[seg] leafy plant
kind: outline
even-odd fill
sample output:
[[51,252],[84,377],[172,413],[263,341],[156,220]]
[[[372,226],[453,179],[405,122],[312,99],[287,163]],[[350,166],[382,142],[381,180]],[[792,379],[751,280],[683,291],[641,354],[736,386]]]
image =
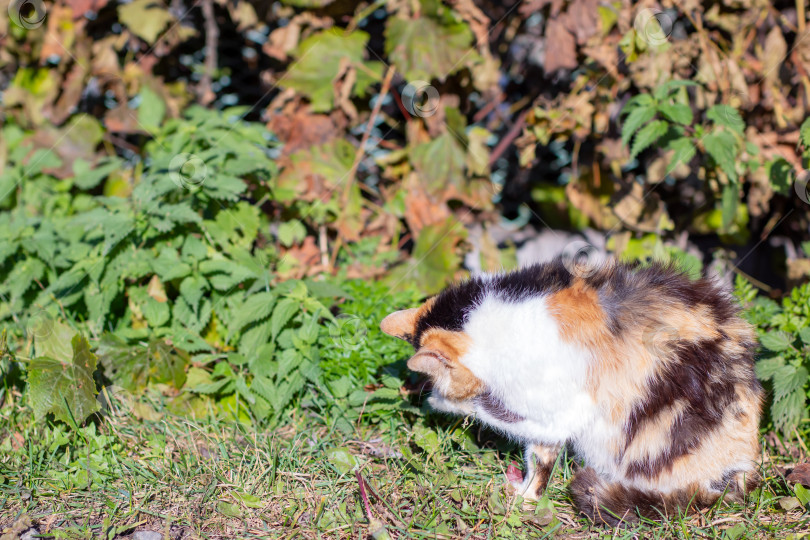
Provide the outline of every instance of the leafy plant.
[[698,85],[692,80],[673,80],[658,86],[653,92],[636,95],[627,102],[622,111],[624,118],[621,135],[623,144],[630,145],[630,159],[636,158],[640,153],[654,144],[671,152],[665,174],[672,173],[677,167],[688,164],[700,152],[705,163],[706,170],[714,175],[711,190],[720,192],[722,230],[728,231],[732,223],[739,218],[738,209],[741,193],[741,178],[756,171],[761,165],[758,146],[746,141],[744,130],[745,124],[738,110],[727,104],[716,104],[707,108],[703,115],[705,123],[695,123],[687,87]]
[[801,422],[809,416],[810,400],[810,307],[810,283],[797,287],[780,304],[768,298],[756,295],[756,291],[750,283],[738,275],[735,283],[736,295],[746,307],[745,318],[757,327],[762,350],[756,365],[757,376],[771,388],[770,415],[773,426],[791,438]]

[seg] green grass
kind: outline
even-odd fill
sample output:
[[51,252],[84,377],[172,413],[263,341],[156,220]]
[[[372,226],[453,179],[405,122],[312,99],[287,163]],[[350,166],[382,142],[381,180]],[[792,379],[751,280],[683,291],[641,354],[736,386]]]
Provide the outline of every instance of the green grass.
[[[563,454],[557,464],[546,499],[537,504],[522,503],[507,490],[504,472],[510,461],[522,462],[518,449],[487,431],[457,419],[428,416],[412,428],[393,416],[374,426],[361,419],[340,430],[309,409],[295,410],[280,428],[269,431],[228,420],[175,415],[164,408],[167,398],[154,390],[137,406],[74,431],[63,425],[35,424],[20,395],[10,395],[0,413],[0,460],[4,479],[0,485],[0,524],[5,530],[25,514],[34,520],[42,534],[73,538],[111,538],[145,528],[178,538],[367,538],[373,528],[386,527],[375,538],[529,538],[782,538],[810,530],[810,515],[803,507],[784,512],[778,500],[793,495],[785,481],[781,458],[763,458],[766,481],[746,505],[721,505],[697,515],[617,530],[596,527],[577,515],[565,490],[575,464]],[[371,522],[361,495],[358,473],[365,483]]]

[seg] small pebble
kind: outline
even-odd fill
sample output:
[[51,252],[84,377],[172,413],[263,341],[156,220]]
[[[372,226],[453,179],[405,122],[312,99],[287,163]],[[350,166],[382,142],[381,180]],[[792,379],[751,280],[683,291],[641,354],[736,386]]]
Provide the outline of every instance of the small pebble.
[[40,533],[39,533],[38,529],[34,528],[30,528],[20,536],[20,540],[34,540],[38,537]]
[[132,535],[131,540],[163,540],[163,534],[153,531],[137,531]]

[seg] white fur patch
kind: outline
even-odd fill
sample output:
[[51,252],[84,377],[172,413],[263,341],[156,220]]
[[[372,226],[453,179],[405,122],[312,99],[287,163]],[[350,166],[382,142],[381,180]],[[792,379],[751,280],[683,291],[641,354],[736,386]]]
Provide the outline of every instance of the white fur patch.
[[523,441],[551,444],[562,443],[595,426],[598,411],[590,395],[585,389],[587,369],[591,359],[585,350],[565,342],[561,339],[556,319],[550,314],[544,297],[534,297],[516,302],[510,302],[489,293],[471,314],[463,330],[472,338],[472,344],[461,360],[509,410],[523,417],[523,421],[512,423],[504,422],[494,418],[477,405],[475,414],[480,420],[505,433]]

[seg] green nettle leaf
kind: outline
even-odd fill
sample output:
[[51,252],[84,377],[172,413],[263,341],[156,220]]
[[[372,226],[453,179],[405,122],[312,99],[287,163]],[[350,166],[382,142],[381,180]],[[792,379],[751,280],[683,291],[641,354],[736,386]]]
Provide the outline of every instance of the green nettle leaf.
[[293,370],[297,368],[301,365],[303,358],[299,351],[295,349],[284,349],[278,357],[279,364],[278,365],[277,377],[282,378],[293,372]]
[[125,238],[134,230],[134,221],[131,216],[119,213],[109,214],[100,224],[104,234],[104,255],[108,254]]
[[761,336],[760,341],[763,347],[771,351],[780,352],[789,348],[795,338],[792,335],[784,331],[772,331]]
[[[49,413],[68,424],[80,424],[93,413],[99,410],[99,404],[96,399],[97,394],[93,374],[96,368],[96,358],[90,350],[89,344],[85,338],[77,334],[70,340],[72,351],[71,359],[60,359],[43,356],[37,357],[30,363],[28,372],[29,398],[36,418],[41,419]],[[64,352],[57,350],[63,347],[50,346],[46,348],[62,356]],[[49,339],[59,339],[49,335]]]
[[669,128],[669,123],[663,120],[654,120],[639,130],[633,141],[630,158],[633,159],[642,151],[654,143],[666,133]]
[[271,338],[271,322],[268,320],[251,326],[242,332],[238,347],[239,351],[251,360],[255,359],[258,353],[268,342]]
[[706,111],[706,115],[707,119],[711,120],[717,124],[727,127],[738,134],[742,135],[745,128],[745,123],[737,109],[728,105],[719,104],[711,107]]
[[693,114],[691,109],[688,105],[680,104],[664,104],[658,106],[658,110],[667,118],[672,121],[684,125],[690,125],[693,121]]
[[810,326],[805,326],[799,330],[799,336],[804,344],[806,345],[810,345]]
[[207,281],[202,275],[191,275],[183,280],[180,285],[180,293],[182,297],[192,309],[196,311],[198,304],[208,287]]
[[802,388],[798,388],[791,393],[785,398],[774,402],[771,409],[771,414],[775,427],[784,433],[789,433],[799,424],[805,413],[805,392]]
[[722,221],[723,229],[727,229],[733,222],[736,215],[738,203],[739,203],[739,187],[735,184],[731,184],[724,186],[721,199]]
[[306,381],[302,374],[295,372],[286,380],[282,381],[278,384],[278,388],[277,392],[273,394],[270,402],[276,412],[280,412],[304,386]]
[[92,168],[90,163],[78,157],[73,163],[74,181],[74,185],[80,189],[87,190],[94,188],[111,173],[121,168],[122,161],[118,158],[107,158],[93,167]]
[[688,164],[694,156],[696,152],[696,148],[692,140],[688,137],[680,137],[670,142],[667,149],[674,150],[674,153],[670,162],[667,168],[667,173],[672,172],[680,163]]
[[796,390],[803,388],[808,381],[808,370],[802,366],[798,367],[788,364],[777,369],[773,376],[774,401],[780,401]]
[[292,299],[288,298],[280,300],[273,311],[270,321],[271,325],[271,336],[274,340],[290,319],[299,311],[300,307],[299,303]]
[[141,126],[148,130],[157,129],[162,122],[166,112],[166,106],[163,100],[157,93],[147,86],[142,86],[140,93],[140,103],[138,107],[138,121]]
[[199,267],[210,283],[217,291],[229,291],[239,284],[248,279],[259,277],[255,273],[248,268],[229,260],[223,259],[218,260],[205,260],[201,262]]
[[764,381],[771,379],[778,370],[785,365],[785,361],[783,357],[773,357],[757,361],[755,365],[756,373],[759,379]]
[[262,292],[249,296],[238,310],[236,315],[231,322],[231,332],[235,332],[243,328],[250,323],[261,321],[270,315],[275,304],[276,296],[273,292]]
[[715,130],[703,138],[704,147],[709,154],[721,169],[724,171],[731,181],[736,182],[738,177],[735,168],[737,156],[736,139],[732,133],[725,131],[719,131]]
[[671,80],[657,87],[653,94],[654,98],[659,101],[664,99],[668,96],[674,92],[672,91],[683,87],[698,86],[696,82],[689,80]]
[[379,62],[364,62],[364,54],[369,35],[361,30],[348,33],[338,29],[329,29],[317,33],[302,41],[293,53],[296,59],[280,82],[281,86],[294,89],[304,94],[310,99],[312,110],[316,112],[328,112],[333,108],[334,98],[333,83],[345,63],[354,68],[357,78],[352,90],[352,95],[357,96],[365,95],[366,89],[381,78],[382,66]]
[[654,118],[656,113],[656,108],[653,106],[640,106],[633,109],[625,120],[622,126],[622,131],[621,135],[623,144],[628,145],[634,133],[642,126]]
[[154,258],[150,264],[153,270],[163,282],[168,282],[178,278],[187,276],[191,272],[191,268],[188,264],[182,263],[176,250],[167,247],[162,249],[158,257]]
[[781,157],[766,162],[765,167],[772,188],[777,192],[783,195],[792,195],[794,192],[793,178],[794,172],[793,166],[788,161]]
[[806,150],[810,148],[810,117],[807,117],[802,124],[799,131],[800,135],[800,143],[804,146]]
[[300,220],[294,219],[281,224],[278,229],[278,238],[283,245],[288,247],[294,244],[303,241],[306,236],[306,229]]
[[347,396],[349,392],[354,386],[351,380],[347,376],[343,376],[336,380],[331,381],[327,382],[327,386],[331,393],[335,398],[343,398]]
[[627,114],[636,108],[641,107],[647,107],[655,104],[654,98],[649,94],[638,94],[629,99],[622,109],[621,114],[622,116]]
[[164,325],[169,321],[170,315],[170,310],[168,302],[159,302],[153,298],[147,298],[142,308],[143,315],[151,327],[158,328]]
[[253,378],[250,388],[251,392],[252,392],[270,402],[271,402],[276,391],[275,385],[271,379],[264,376],[258,375]]
[[473,37],[470,27],[462,21],[438,21],[432,17],[423,16],[412,19],[389,17],[385,34],[385,51],[391,61],[409,82],[428,81],[435,79],[443,80],[448,76],[465,67],[464,59],[474,60],[478,57],[470,49]]
[[6,277],[5,282],[0,289],[8,292],[12,299],[15,299],[22,296],[36,281],[41,279],[45,271],[45,264],[35,258],[31,257],[20,260]]
[[237,177],[224,174],[220,174],[204,179],[202,186],[207,196],[215,200],[238,201],[239,197],[247,188],[245,181]]

